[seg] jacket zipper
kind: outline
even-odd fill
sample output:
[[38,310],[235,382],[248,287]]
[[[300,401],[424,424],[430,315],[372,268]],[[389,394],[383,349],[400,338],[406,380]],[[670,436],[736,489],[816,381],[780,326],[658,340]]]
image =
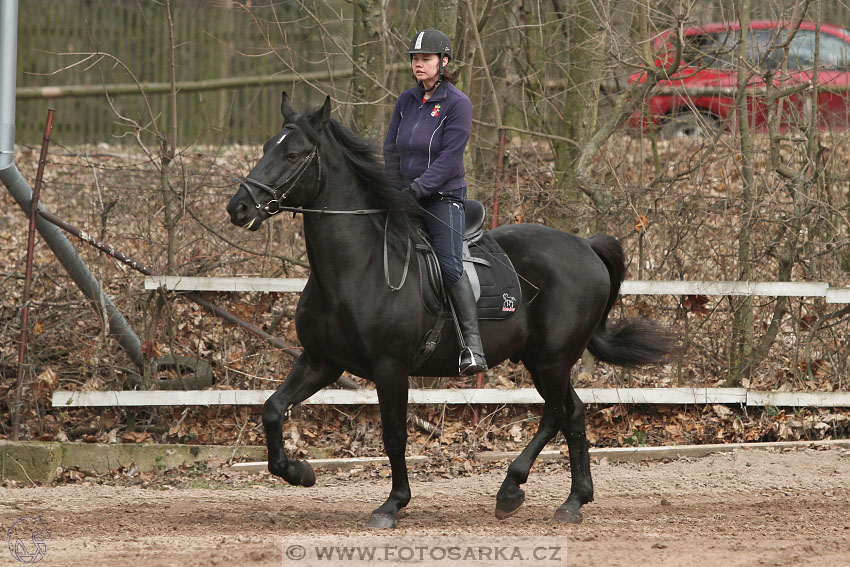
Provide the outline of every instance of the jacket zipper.
[[[409,138],[408,144],[408,148],[412,148],[412,143],[415,132],[419,125],[423,114],[421,111],[425,105],[425,103],[420,104],[418,109],[419,111],[416,122],[412,128]],[[412,175],[412,163],[414,156],[413,152],[409,152],[410,156],[408,160],[408,165],[407,167],[408,175]]]

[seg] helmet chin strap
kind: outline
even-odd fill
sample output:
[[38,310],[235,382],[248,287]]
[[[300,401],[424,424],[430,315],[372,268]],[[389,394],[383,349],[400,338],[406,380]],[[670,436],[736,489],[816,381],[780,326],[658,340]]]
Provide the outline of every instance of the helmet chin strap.
[[428,93],[434,91],[442,81],[442,73],[439,79],[429,88],[426,89],[423,82],[419,81],[419,85],[422,89],[424,93]]

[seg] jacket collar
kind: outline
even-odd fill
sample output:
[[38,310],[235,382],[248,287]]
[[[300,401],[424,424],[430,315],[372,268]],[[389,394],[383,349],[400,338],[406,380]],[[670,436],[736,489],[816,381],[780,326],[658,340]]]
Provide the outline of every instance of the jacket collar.
[[[451,84],[447,81],[443,80],[438,86],[431,96],[428,100],[427,103],[442,101],[446,100],[448,92],[448,85]],[[420,85],[418,88],[419,100],[421,100],[424,95],[424,90]]]

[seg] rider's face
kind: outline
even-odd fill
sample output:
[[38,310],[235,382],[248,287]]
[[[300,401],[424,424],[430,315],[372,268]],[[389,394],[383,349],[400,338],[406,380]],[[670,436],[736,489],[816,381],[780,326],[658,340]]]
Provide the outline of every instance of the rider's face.
[[421,82],[427,86],[431,86],[437,80],[439,73],[439,56],[436,54],[417,53],[412,55],[411,64],[413,73],[417,80]]

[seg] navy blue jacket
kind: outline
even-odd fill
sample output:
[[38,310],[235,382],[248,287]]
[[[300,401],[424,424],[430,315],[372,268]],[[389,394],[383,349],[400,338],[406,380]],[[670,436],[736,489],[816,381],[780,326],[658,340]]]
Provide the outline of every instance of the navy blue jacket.
[[410,186],[419,199],[438,193],[464,200],[466,187],[463,154],[470,135],[473,107],[468,97],[449,82],[442,82],[426,102],[422,103],[423,89],[417,86],[402,92],[396,103],[383,148],[386,171],[390,180],[401,176],[402,187]]

